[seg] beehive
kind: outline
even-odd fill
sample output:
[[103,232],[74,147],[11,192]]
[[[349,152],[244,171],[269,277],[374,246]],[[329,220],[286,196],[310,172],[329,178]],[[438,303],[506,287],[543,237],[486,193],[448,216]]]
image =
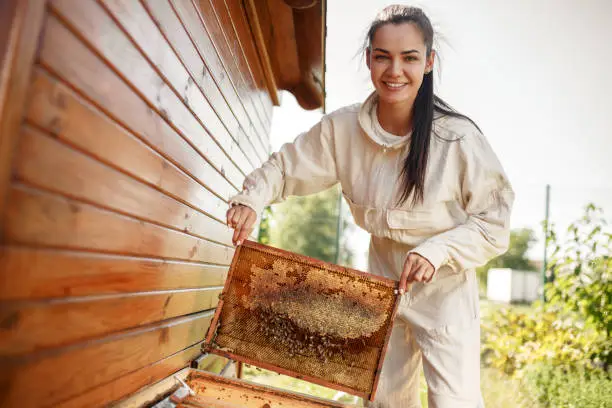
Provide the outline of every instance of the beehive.
[[372,400],[397,306],[396,286],[397,282],[252,242],[247,241],[236,250],[228,278],[208,334],[205,348],[209,351],[308,381],[351,393]]

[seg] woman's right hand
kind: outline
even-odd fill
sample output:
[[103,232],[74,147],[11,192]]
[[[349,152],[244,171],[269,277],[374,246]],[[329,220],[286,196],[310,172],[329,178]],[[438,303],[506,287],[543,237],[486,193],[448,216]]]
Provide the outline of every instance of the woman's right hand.
[[234,245],[241,245],[244,240],[250,235],[253,230],[253,225],[257,219],[257,215],[255,211],[249,207],[239,204],[233,206],[228,210],[226,215],[227,219],[227,225],[234,230],[232,241]]

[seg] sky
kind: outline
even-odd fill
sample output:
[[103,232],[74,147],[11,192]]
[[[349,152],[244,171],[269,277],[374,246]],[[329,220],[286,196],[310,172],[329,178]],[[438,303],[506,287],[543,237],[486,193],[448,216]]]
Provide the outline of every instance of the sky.
[[[436,63],[436,93],[458,110],[474,119],[483,131],[506,170],[516,194],[511,221],[511,228],[529,227],[535,230],[538,241],[529,253],[531,259],[541,259],[543,254],[541,223],[545,215],[545,185],[551,185],[550,220],[561,230],[582,215],[584,206],[591,202],[603,208],[607,218],[612,219],[612,48],[612,0],[429,0],[404,3],[422,7],[433,23],[438,40],[435,46],[441,58]],[[369,24],[379,10],[392,3],[378,0],[327,0],[326,68],[327,112],[364,100],[373,89],[367,68],[358,53]],[[320,120],[322,111],[302,111],[291,94],[283,92],[281,107],[275,107],[271,136],[273,151],[288,142]],[[368,235],[360,229],[351,241],[356,252],[356,267],[364,267]]]

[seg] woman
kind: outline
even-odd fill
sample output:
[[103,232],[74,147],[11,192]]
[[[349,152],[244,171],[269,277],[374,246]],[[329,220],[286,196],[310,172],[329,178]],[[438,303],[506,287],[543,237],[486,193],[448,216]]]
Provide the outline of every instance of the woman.
[[326,189],[339,182],[357,224],[372,234],[369,251],[369,272],[398,280],[401,300],[380,379],[375,406],[408,408],[419,407],[419,371],[422,363],[427,381],[429,408],[474,408],[482,405],[480,394],[480,344],[478,286],[474,269],[506,251],[509,239],[509,217],[514,195],[509,182],[496,156],[476,125],[468,118],[455,112],[434,94],[433,75],[435,52],[432,48],[434,33],[428,17],[418,8],[396,5],[385,8],[372,23],[367,37],[366,60],[375,90],[364,103],[346,107],[323,117],[319,123],[275,154],[261,167],[246,178],[243,192],[232,198],[227,217],[228,225],[235,229],[234,244],[240,244],[248,236],[264,206],[292,195],[306,195]]

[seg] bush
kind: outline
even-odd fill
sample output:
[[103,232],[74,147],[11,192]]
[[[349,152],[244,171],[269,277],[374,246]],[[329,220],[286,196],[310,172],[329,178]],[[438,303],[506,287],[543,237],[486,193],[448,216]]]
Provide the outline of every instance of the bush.
[[527,370],[525,381],[529,390],[545,408],[606,408],[612,406],[612,380],[607,374],[601,371],[591,372],[582,369],[569,371],[550,365],[541,365]]
[[510,308],[502,308],[492,314],[483,325],[482,348],[482,360],[485,365],[497,368],[511,376],[522,376],[522,370],[535,364],[546,364],[566,368],[579,368],[587,370],[604,370],[604,362],[599,358],[610,351],[610,340],[592,324],[581,322],[577,319],[569,317],[561,318],[556,314],[540,309],[527,313],[518,312]]

